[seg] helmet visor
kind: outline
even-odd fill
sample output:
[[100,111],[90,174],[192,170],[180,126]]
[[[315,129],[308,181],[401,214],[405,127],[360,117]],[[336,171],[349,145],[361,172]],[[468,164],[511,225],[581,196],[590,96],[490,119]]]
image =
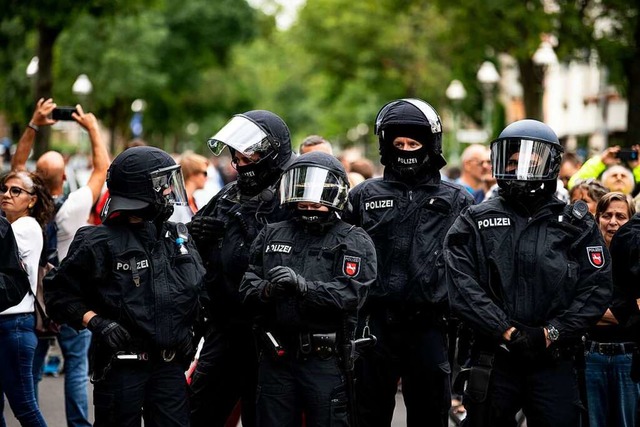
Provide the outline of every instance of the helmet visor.
[[188,205],[188,199],[181,169],[179,165],[175,165],[164,168],[151,172],[152,187],[158,200],[163,200],[171,205],[184,206]]
[[491,148],[491,153],[493,173],[496,179],[526,181],[536,181],[553,179],[550,166],[553,147],[548,143],[531,139],[511,138],[506,138],[493,141]]
[[348,184],[332,172],[327,169],[315,166],[302,166],[289,170],[282,176],[280,186],[281,200],[281,204],[290,203],[303,202],[318,203],[339,210],[343,209],[347,200]]
[[230,147],[241,153],[247,157],[254,160],[258,157],[262,157],[271,150],[271,142],[265,132],[255,123],[249,119],[241,115],[236,115],[221,129],[206,142],[208,146],[215,156],[219,156],[226,146]]

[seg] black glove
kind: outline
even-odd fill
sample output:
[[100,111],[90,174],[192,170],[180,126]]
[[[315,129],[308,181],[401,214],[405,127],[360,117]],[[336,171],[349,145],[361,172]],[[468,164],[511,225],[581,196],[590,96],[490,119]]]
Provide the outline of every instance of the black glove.
[[516,328],[511,335],[511,339],[507,343],[507,347],[511,352],[529,357],[532,357],[542,352],[546,349],[546,340],[543,327],[530,327],[518,322],[513,321],[513,326]]
[[193,238],[198,244],[207,243],[211,240],[224,236],[226,227],[226,223],[222,221],[209,216],[194,216],[188,225],[189,231]]
[[87,328],[95,334],[114,351],[118,351],[125,350],[131,339],[131,337],[127,330],[115,321],[103,318],[97,315],[96,315],[87,323]]
[[307,291],[308,287],[306,280],[292,269],[284,266],[276,266],[267,272],[267,280],[272,283],[284,285],[287,290],[300,295],[305,295]]
[[280,283],[268,282],[263,291],[263,296],[267,299],[281,296],[289,293],[287,287],[284,283]]

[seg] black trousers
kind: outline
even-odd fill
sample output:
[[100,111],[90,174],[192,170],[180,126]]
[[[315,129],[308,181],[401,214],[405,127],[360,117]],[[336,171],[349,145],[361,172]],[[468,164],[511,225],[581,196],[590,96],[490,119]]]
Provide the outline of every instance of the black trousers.
[[205,337],[205,341],[193,375],[190,387],[191,397],[191,427],[223,427],[238,401],[241,400],[242,418],[243,427],[255,427],[255,408],[257,380],[257,356],[254,337],[250,326],[235,326],[226,328],[214,327],[210,328]]
[[444,325],[432,325],[405,323],[387,323],[383,317],[376,317],[372,315],[369,322],[371,333],[378,338],[377,345],[360,356],[356,363],[356,397],[360,427],[379,427],[391,425],[395,404],[395,397],[399,380],[402,380],[402,392],[407,413],[407,427],[439,426],[446,427],[451,400],[450,377],[451,372],[448,357],[446,330]]
[[463,424],[466,427],[516,427],[516,413],[522,409],[529,427],[579,427],[582,408],[579,392],[577,376],[573,360],[566,358],[555,360],[548,354],[533,359],[523,360],[499,348],[495,353],[494,365],[489,382],[488,396],[484,402],[476,402],[469,396],[465,395],[464,400],[467,416]]
[[294,354],[274,360],[264,355],[260,360],[257,402],[257,425],[261,427],[300,427],[303,412],[306,427],[349,426],[347,398],[343,372],[336,355],[323,360],[314,354],[301,358]]
[[167,362],[160,359],[148,361],[114,361],[103,379],[94,384],[95,427],[139,427],[143,417],[145,426],[154,427],[183,427],[189,424],[189,412],[188,397],[184,363],[175,361]]

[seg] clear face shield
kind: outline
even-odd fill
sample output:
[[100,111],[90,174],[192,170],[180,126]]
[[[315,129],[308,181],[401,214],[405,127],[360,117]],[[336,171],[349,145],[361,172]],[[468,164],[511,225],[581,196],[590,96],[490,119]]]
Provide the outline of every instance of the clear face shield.
[[179,165],[175,165],[150,172],[152,187],[156,195],[156,199],[165,205],[178,206],[184,206],[188,205],[188,198],[181,169]]
[[345,182],[332,172],[321,167],[311,166],[304,166],[302,167],[297,167],[288,171],[282,176],[280,186],[281,204],[302,202],[317,203],[338,210],[342,210],[346,204],[348,189],[348,183]]
[[528,139],[516,138],[505,138],[493,142],[491,146],[491,154],[493,173],[495,178],[499,180],[518,181],[543,181],[552,180],[556,178],[553,174],[551,164],[554,149],[551,144],[545,142]]
[[267,134],[255,123],[246,117],[241,115],[236,115],[221,129],[207,141],[207,145],[214,155],[219,156],[227,145],[228,146],[241,153],[252,161],[256,162],[272,151],[276,150],[275,141],[269,138]]

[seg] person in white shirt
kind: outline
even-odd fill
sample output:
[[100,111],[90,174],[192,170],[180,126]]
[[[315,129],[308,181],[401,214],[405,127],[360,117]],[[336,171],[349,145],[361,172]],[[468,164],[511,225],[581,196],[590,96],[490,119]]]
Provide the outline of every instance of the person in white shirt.
[[[91,145],[93,168],[86,185],[80,187],[67,195],[64,194],[65,172],[65,162],[63,156],[55,151],[48,151],[38,158],[35,168],[53,197],[56,206],[55,225],[57,229],[53,248],[46,247],[47,257],[53,264],[65,258],[77,230],[81,227],[87,225],[92,207],[99,198],[106,179],[107,170],[110,163],[108,152],[100,134],[98,122],[93,113],[85,113],[78,104],[72,118],[88,132]],[[90,427],[87,390],[88,380],[88,351],[92,334],[87,330],[77,331],[63,324],[57,337],[65,362],[65,404],[67,424],[74,427]],[[24,170],[37,133],[40,126],[48,126],[57,122],[49,117],[56,105],[52,99],[40,99],[37,104],[30,123],[19,141],[12,163],[13,170]],[[34,365],[34,377],[37,383],[41,379],[43,363],[51,340],[42,339],[38,345]]]
[[[35,333],[34,296],[37,290],[38,265],[43,244],[42,226],[49,220],[53,212],[53,202],[41,179],[37,175],[23,171],[12,171],[0,180],[0,207],[10,224],[17,243],[19,258],[28,275],[31,292],[27,293],[20,303],[0,312],[0,378],[0,395],[6,395],[15,416],[22,425],[37,426],[47,426],[36,402],[32,376],[32,365],[38,339]],[[0,413],[4,404],[4,400],[0,400]],[[0,414],[0,424],[4,426],[4,420]]]

